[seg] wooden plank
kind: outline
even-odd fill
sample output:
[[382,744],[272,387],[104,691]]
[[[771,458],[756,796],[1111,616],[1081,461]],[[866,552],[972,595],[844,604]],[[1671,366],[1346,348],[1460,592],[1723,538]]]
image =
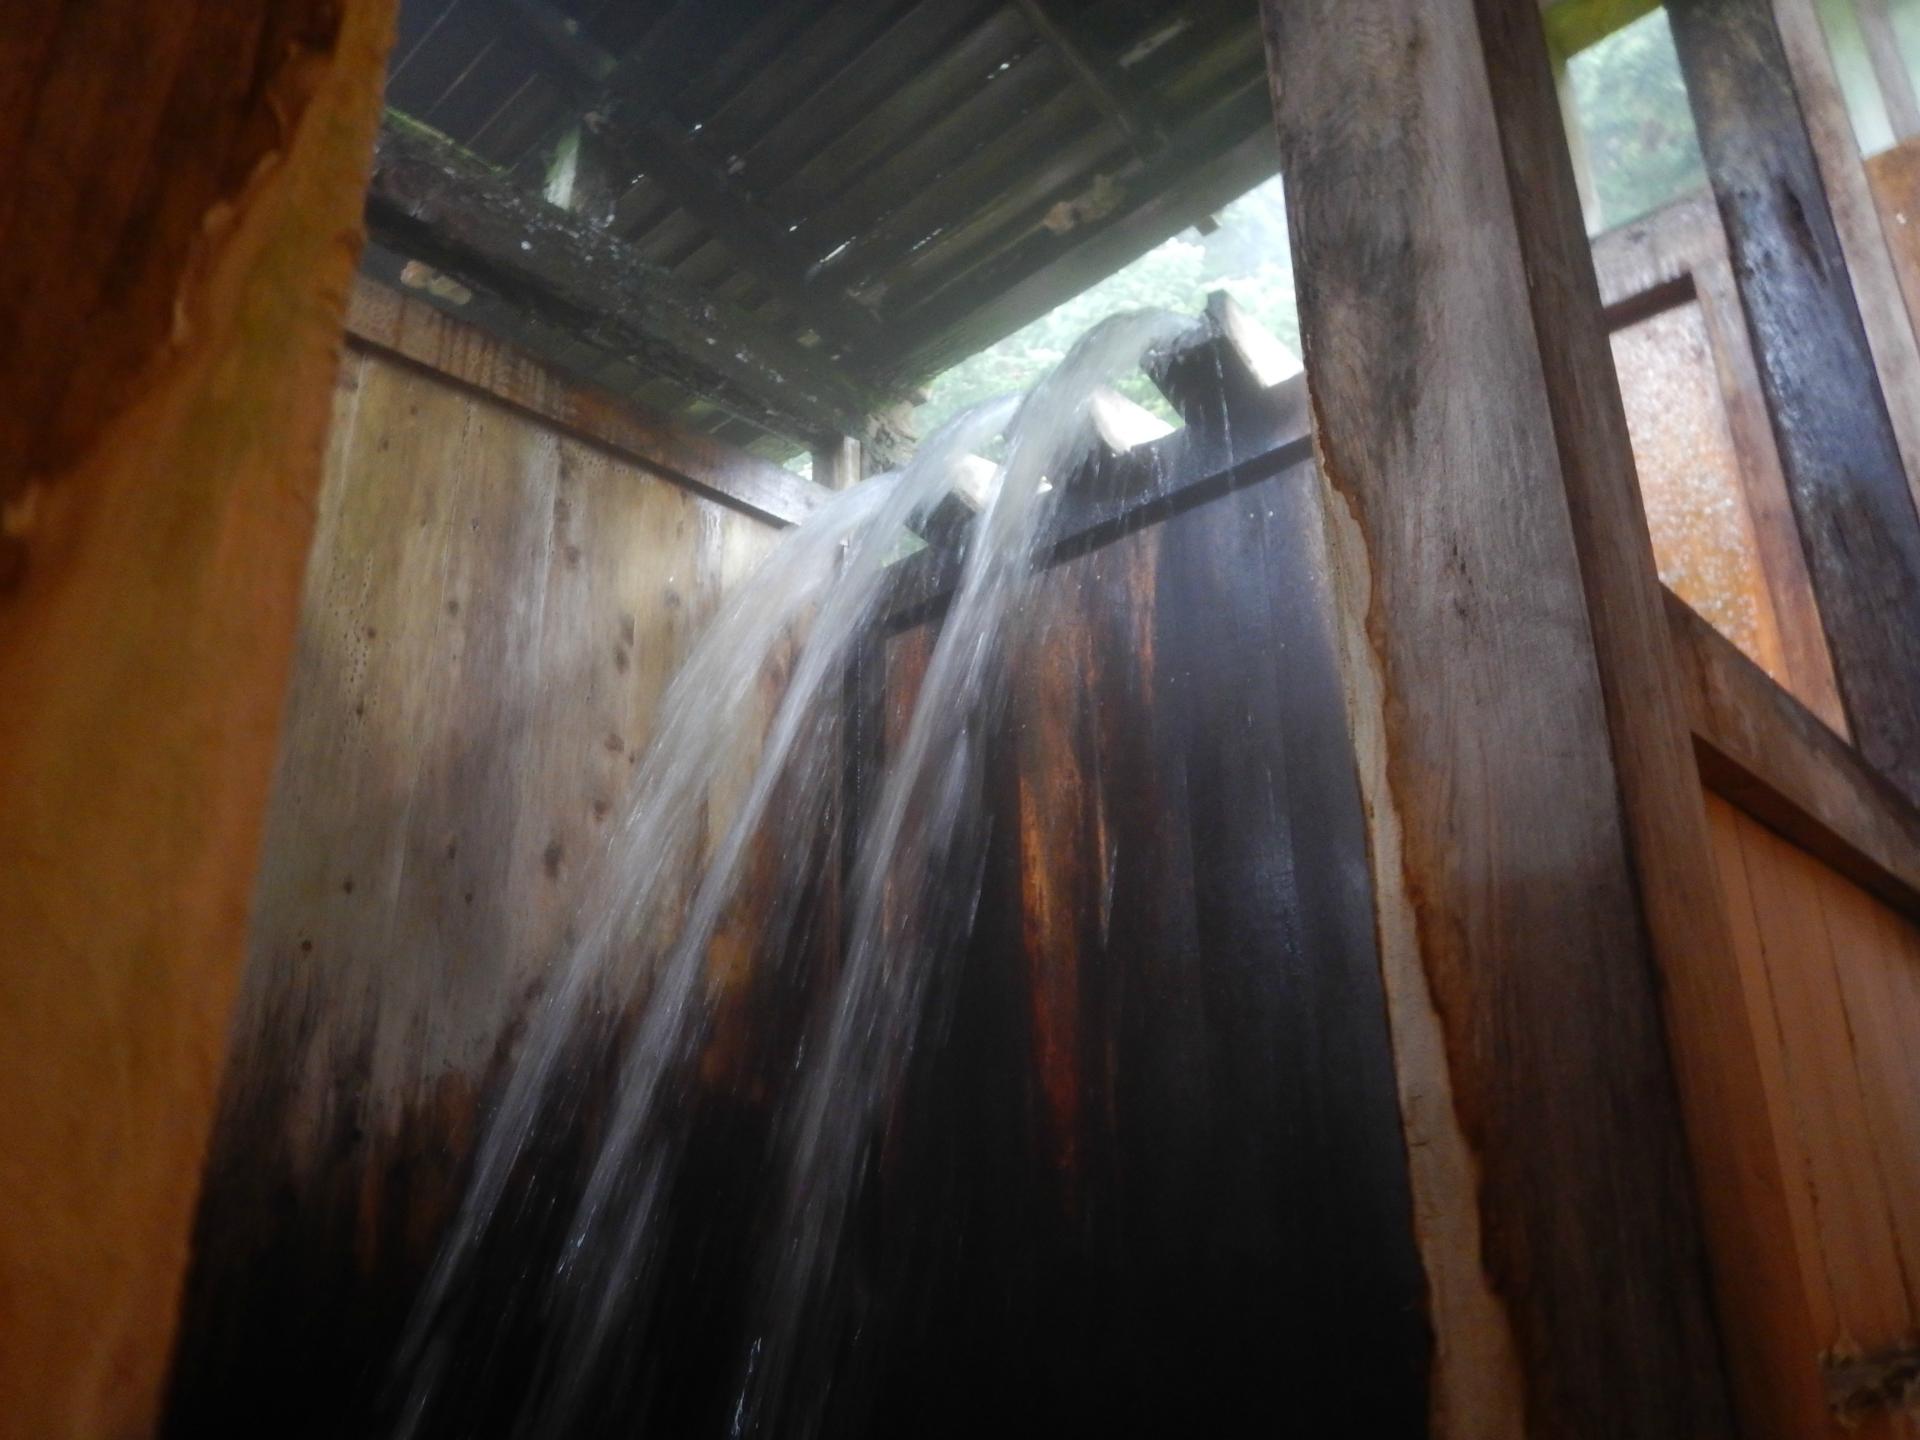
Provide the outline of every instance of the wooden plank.
[[[301,611],[300,647],[248,939],[249,963],[198,1226],[203,1238],[187,1297],[168,1434],[375,1435],[398,1330],[459,1190],[487,1091],[576,917],[596,857],[618,819],[665,688],[720,603],[777,538],[772,529],[431,372],[356,350],[338,397],[334,444]],[[535,1348],[499,1344],[496,1312],[452,1362],[479,1404],[492,1384],[522,1380]]]
[[385,247],[446,273],[470,293],[463,301],[428,292],[434,303],[458,311],[490,298],[500,323],[525,316],[524,338],[550,347],[556,334],[577,336],[594,352],[669,378],[768,429],[798,437],[837,432],[854,434],[886,456],[893,454],[900,438],[877,415],[894,404],[893,397],[854,382],[823,357],[768,333],[752,319],[640,260],[628,245],[599,228],[528,195],[423,128],[390,116],[382,129],[368,205],[368,225]]
[[1845,722],[1794,516],[1727,254],[1724,235],[1711,195],[1703,191],[1596,238],[1593,255],[1609,325],[1616,329],[1691,298],[1697,303],[1710,340],[1725,415],[1740,470],[1743,492],[1780,642],[1783,682],[1839,733],[1845,734]]
[[1275,173],[1279,157],[1265,121],[1210,158],[1167,170],[1151,185],[1128,186],[1141,202],[1062,234],[1037,229],[1016,249],[996,255],[960,284],[933,296],[923,309],[901,318],[897,357],[890,360],[891,368],[905,375],[934,374],[1012,332],[1201,219],[1217,211]]
[[[1510,1322],[1530,1398],[1526,1424],[1569,1435],[1728,1433],[1722,1341],[1751,1434],[1810,1434],[1823,1420],[1804,1296],[1782,1243],[1792,1233],[1751,1041],[1740,1024],[1740,980],[1713,894],[1710,844],[1625,433],[1538,13],[1530,3],[1377,6],[1359,26],[1344,6],[1274,2],[1265,7],[1321,460],[1335,497],[1335,558],[1368,629],[1348,649],[1376,828],[1382,926],[1416,949],[1442,1023],[1457,1108],[1478,1165],[1484,1262]],[[1674,1094],[1677,1069],[1727,1329],[1714,1336]],[[1611,1274],[1603,1297],[1567,1258],[1569,1215],[1603,1224]]]
[[[1313,469],[1304,462],[1068,561],[1042,580],[1011,662],[1009,710],[987,733],[986,781],[995,816],[979,907],[942,1045],[931,1045],[890,1162],[909,1181],[926,1176],[964,1199],[970,1223],[915,1247],[945,1258],[914,1310],[924,1328],[902,1377],[889,1380],[872,1433],[1233,1434],[1260,1417],[1315,1433],[1426,1434],[1425,1331],[1379,966],[1365,882],[1366,844],[1330,627]],[[928,633],[920,628],[893,639],[892,708],[905,707]]]
[[1864,754],[1912,794],[1920,795],[1920,521],[1778,27],[1767,0],[1673,0],[1668,9],[1711,181],[1715,189],[1758,365],[1852,737]]
[[1015,0],[1015,6],[1035,33],[1061,56],[1073,76],[1143,157],[1165,146],[1167,139],[1164,129],[1153,115],[1146,98],[1138,94],[1125,71],[1093,51],[1071,30],[1067,21],[1056,12],[1051,0]]
[[[9,1019],[0,1072],[0,1434],[24,1438],[153,1434],[164,1389],[191,1220],[244,946],[244,927],[286,684],[339,338],[393,7],[382,0],[181,6],[166,0],[47,6],[34,0],[0,22],[39,62],[0,81],[0,220],[9,259],[0,276],[0,355],[52,377],[0,389],[0,489],[6,516],[0,563],[0,1009]],[[68,399],[57,445],[35,427]]]
[[1703,780],[1712,788],[1899,911],[1920,918],[1920,811],[1810,712],[1677,598],[1667,595],[1668,618]]
[[445,314],[422,301],[361,276],[353,289],[347,331],[357,342],[427,368],[613,450],[669,478],[776,525],[798,524],[827,500],[826,490],[779,466],[652,414],[629,402],[567,381],[487,332]]
[[1901,315],[1902,280],[1897,274],[1898,243],[1876,225],[1876,203],[1862,166],[1859,145],[1826,39],[1817,0],[1774,0],[1774,9],[1864,323],[1887,400],[1911,489],[1920,498],[1920,326]]
[[1834,960],[1821,900],[1828,873],[1812,858],[1756,824],[1740,825],[1740,849],[1747,872],[1776,1024],[1780,1031],[1797,1157],[1816,1204],[1816,1245],[1834,1296],[1836,1333],[1823,1337],[1822,1351],[1878,1348],[1906,1336],[1911,1323],[1887,1201],[1875,1159],[1849,1029],[1834,974]]

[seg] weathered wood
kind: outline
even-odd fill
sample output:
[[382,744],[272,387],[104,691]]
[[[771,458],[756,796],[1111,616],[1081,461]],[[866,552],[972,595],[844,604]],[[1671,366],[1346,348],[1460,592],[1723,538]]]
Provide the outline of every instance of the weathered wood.
[[[248,961],[201,1209],[167,1433],[187,1439],[245,1431],[291,1437],[380,1434],[378,1402],[410,1298],[454,1203],[488,1090],[565,939],[650,736],[660,695],[720,602],[777,540],[775,530],[443,376],[355,346],[338,378],[332,451],[300,614],[300,641],[247,941]],[[451,1363],[481,1391],[485,1373],[532,1363],[498,1356],[484,1327]],[[565,1155],[550,1155],[553,1185],[569,1174]]]
[[539,345],[543,357],[577,374],[583,362],[564,342],[586,349],[588,362],[622,359],[682,385],[736,415],[797,438],[833,431],[855,435],[884,455],[894,454],[899,438],[880,417],[896,398],[854,382],[823,357],[774,336],[747,316],[639,259],[626,244],[585,220],[531,197],[449,143],[416,125],[390,117],[381,132],[368,204],[368,225],[381,243],[402,256],[445,272],[471,294],[465,300],[428,290],[434,303],[460,314],[481,294],[529,322],[515,338]]
[[[1439,1017],[1456,1108],[1477,1169],[1482,1259],[1498,1302],[1490,1317],[1436,1315],[1445,1433],[1483,1435],[1496,1420],[1448,1409],[1446,1393],[1485,1384],[1473,1364],[1446,1352],[1449,1324],[1496,1351],[1503,1322],[1519,1357],[1529,1435],[1729,1434],[1722,1339],[1750,1434],[1810,1434],[1824,1419],[1797,1272],[1777,1254],[1790,1231],[1751,1041],[1738,1027],[1740,980],[1717,907],[1705,817],[1541,27],[1532,3],[1395,3],[1356,21],[1348,7],[1270,1],[1265,8],[1319,448],[1334,503],[1335,563],[1367,629],[1349,642],[1350,684],[1375,827],[1376,901],[1393,960],[1422,972]],[[1715,1337],[1674,1086],[1677,1074],[1727,1329]],[[1574,1257],[1606,1253],[1605,1279]]]
[[1165,132],[1122,68],[1091,52],[1054,10],[1052,0],[1013,0],[1018,10],[1036,35],[1058,53],[1076,79],[1103,112],[1120,128],[1137,152],[1144,157],[1168,143]]
[[491,334],[362,275],[354,287],[348,314],[348,335],[360,344],[421,366],[604,447],[651,470],[772,524],[796,525],[829,499],[827,490],[781,467],[590,387],[572,384]]
[[308,546],[340,331],[393,7],[384,0],[266,0],[209,7],[145,0],[76,5],[28,0],[0,22],[0,490],[5,516],[0,596],[0,1122],[0,1434],[24,1440],[150,1435],[157,1417],[244,932]]
[[[1310,458],[1300,454],[1288,469],[1069,561],[1046,578],[1011,658],[1012,703],[987,748],[988,797],[995,816],[978,916],[941,1041],[918,1067],[882,1184],[888,1228],[906,1234],[924,1185],[943,1187],[966,1224],[918,1233],[908,1253],[931,1258],[938,1281],[911,1312],[920,1355],[886,1386],[871,1434],[1230,1434],[1251,1426],[1388,1437],[1426,1434],[1426,1333],[1365,867],[1365,833],[1345,730]],[[922,630],[893,640],[895,713],[910,699]]]
[[1920,141],[1899,145],[1865,162],[1865,172],[1894,275],[1910,326],[1920,329]]
[[1848,268],[1895,429],[1911,489],[1920,500],[1920,344],[1915,325],[1901,314],[1903,279],[1897,276],[1899,243],[1876,224],[1876,203],[1863,168],[1859,143],[1830,52],[1818,0],[1773,0],[1773,7]]
[[1754,349],[1852,737],[1867,757],[1913,795],[1920,795],[1920,521],[1775,18],[1767,0],[1672,0],[1669,13]]
[[1719,395],[1735,455],[1779,645],[1779,679],[1838,732],[1845,735],[1846,725],[1792,508],[1726,250],[1724,234],[1711,195],[1703,191],[1596,238],[1592,249],[1608,326],[1615,331],[1690,300],[1698,305],[1719,380]]
[[687,211],[709,227],[784,301],[814,323],[821,335],[844,342],[877,332],[878,318],[846,296],[813,284],[808,263],[769,214],[734,183],[721,158],[705,154],[696,134],[666,111],[661,98],[668,89],[667,78],[648,53],[617,56],[580,33],[578,25],[541,0],[492,0],[509,24],[533,37],[562,62],[574,85],[576,105],[606,157],[633,176],[643,175],[662,185]]
[[815,446],[812,452],[813,470],[813,483],[827,491],[846,489],[864,479],[864,459],[859,441],[843,436]]
[[897,339],[878,363],[884,372],[910,376],[932,375],[1012,332],[1236,198],[1275,173],[1279,158],[1263,111],[1264,96],[1235,108],[1225,125],[1243,138],[1170,149],[1122,187],[1138,203],[1119,206],[1111,215],[1058,234],[1040,227],[1018,246],[978,270],[962,288],[934,296],[926,307],[899,322]]
[[1895,908],[1920,919],[1920,811],[1814,715],[1680,600],[1668,593],[1667,611],[1702,779],[1712,789]]

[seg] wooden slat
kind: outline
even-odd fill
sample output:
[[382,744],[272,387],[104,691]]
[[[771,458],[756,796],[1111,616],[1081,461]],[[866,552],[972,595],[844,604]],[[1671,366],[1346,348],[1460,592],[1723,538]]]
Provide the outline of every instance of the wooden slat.
[[[198,1224],[203,1238],[186,1301],[169,1434],[375,1435],[391,1428],[378,1418],[401,1324],[459,1190],[489,1080],[556,961],[648,742],[664,690],[725,596],[778,539],[772,529],[440,375],[355,346],[336,398],[337,426],[301,610],[300,646],[248,937],[249,965]],[[536,1348],[475,1339],[449,1357],[461,1393],[524,1375]]]
[[1780,452],[1851,733],[1867,758],[1920,797],[1920,521],[1781,38],[1769,0],[1671,0],[1669,13],[1709,173],[1719,204]]
[[[1711,854],[1582,222],[1537,7],[1530,0],[1349,6],[1272,0],[1264,4],[1318,447],[1332,501],[1335,569],[1350,576],[1349,680],[1375,828],[1379,923],[1425,975],[1441,1023],[1456,1107],[1477,1168],[1483,1261],[1520,1357],[1529,1433],[1595,1437],[1730,1434],[1733,1426],[1664,1030],[1670,1028],[1727,1301],[1791,1327],[1798,1274],[1754,1260],[1790,1223],[1765,1205],[1773,1137],[1733,1102],[1759,1088],[1752,1051],[1721,1046],[1718,1014],[1738,1012],[1738,978],[1712,893]],[[1791,1434],[1789,1415],[1819,1415],[1818,1391],[1770,1362],[1809,1348],[1730,1330],[1726,1350],[1765,1433]],[[1441,1358],[1441,1392],[1484,1384]],[[1487,1434],[1488,1418],[1461,1414],[1444,1433]],[[1668,1003],[1667,1028],[1653,978],[1657,957]],[[1581,1257],[1606,1254],[1604,1277]]]
[[482,300],[490,306],[489,322],[511,327],[519,319],[522,343],[549,346],[555,333],[580,335],[602,355],[667,377],[770,429],[799,437],[838,432],[854,434],[884,455],[893,454],[898,438],[879,417],[892,400],[836,371],[826,359],[769,334],[755,322],[640,260],[625,243],[581,219],[522,193],[430,133],[391,116],[382,131],[368,207],[369,224],[385,247],[449,273],[473,294],[463,302],[436,295],[433,303],[478,309]]
[[1920,330],[1901,315],[1900,297],[1904,281],[1896,276],[1897,244],[1876,226],[1876,204],[1862,167],[1859,144],[1829,49],[1818,0],[1774,0],[1773,6],[1858,303],[1888,403],[1911,489],[1920,498]]
[[1703,191],[1596,238],[1593,255],[1610,326],[1617,328],[1691,298],[1697,304],[1709,338],[1727,425],[1738,461],[1744,496],[1780,642],[1783,682],[1840,734],[1847,730],[1801,543],[1725,246],[1725,239],[1711,195]]
[[[240,0],[216,6],[164,0],[26,1],[0,19],[0,226],[8,256],[0,283],[0,893],[0,1215],[0,1434],[57,1440],[156,1433],[191,1225],[235,992],[325,442],[328,402],[393,9],[385,0]],[[78,401],[57,446],[38,427],[64,399]]]
[[1013,0],[1033,31],[1062,57],[1074,77],[1143,157],[1166,145],[1166,135],[1145,98],[1137,94],[1126,72],[1088,47],[1058,12],[1054,0]]
[[444,314],[421,301],[362,277],[355,286],[348,317],[348,333],[357,341],[435,371],[618,452],[674,480],[778,525],[797,524],[826,502],[826,491],[789,471],[592,389],[565,382],[547,367],[518,353],[498,338]]
[[1666,609],[1704,782],[1896,909],[1920,918],[1920,811],[1826,726],[1671,593]]

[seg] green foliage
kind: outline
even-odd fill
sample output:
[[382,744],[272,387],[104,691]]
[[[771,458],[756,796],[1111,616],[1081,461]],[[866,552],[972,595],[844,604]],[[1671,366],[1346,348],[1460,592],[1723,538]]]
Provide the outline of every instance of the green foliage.
[[1625,224],[1707,183],[1684,82],[1665,10],[1659,9],[1630,24],[1573,57],[1567,67],[1574,108],[1585,137],[1600,214],[1588,218],[1595,230]]
[[[1029,325],[946,371],[930,385],[930,398],[915,414],[922,436],[967,406],[1032,384],[1063,357],[1077,339],[1102,318],[1130,310],[1156,308],[1198,316],[1211,290],[1224,289],[1251,315],[1297,352],[1299,339],[1282,185],[1276,177],[1244,195],[1220,213],[1218,228],[1209,236],[1185,230]],[[1124,394],[1163,415],[1171,413],[1145,376],[1136,372],[1115,386]]]

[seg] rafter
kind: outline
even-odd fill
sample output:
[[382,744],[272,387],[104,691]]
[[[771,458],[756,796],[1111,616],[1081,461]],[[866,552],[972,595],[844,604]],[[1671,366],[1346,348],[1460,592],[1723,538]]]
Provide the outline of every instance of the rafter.
[[801,440],[832,434],[853,434],[885,461],[895,454],[901,439],[882,416],[898,398],[839,372],[828,359],[771,333],[742,311],[641,260],[633,247],[590,222],[529,195],[438,134],[390,113],[379,140],[366,214],[374,241],[393,255],[431,269],[436,278],[412,287],[436,306],[472,318],[482,314],[511,338],[583,378],[605,385],[607,375],[638,371],[664,378],[763,428]]
[[1125,70],[1095,53],[1056,12],[1058,0],[1014,0],[1015,5],[1037,36],[1058,54],[1081,86],[1104,114],[1114,121],[1143,159],[1164,148],[1168,140],[1150,105]]
[[573,87],[581,121],[608,167],[653,179],[686,210],[715,233],[767,285],[768,289],[826,340],[843,343],[869,338],[879,331],[879,321],[871,311],[811,280],[811,258],[799,251],[772,217],[731,179],[725,169],[663,105],[664,77],[655,65],[638,54],[618,57],[579,32],[579,27],[542,0],[492,0],[499,12],[524,35],[545,48]]

